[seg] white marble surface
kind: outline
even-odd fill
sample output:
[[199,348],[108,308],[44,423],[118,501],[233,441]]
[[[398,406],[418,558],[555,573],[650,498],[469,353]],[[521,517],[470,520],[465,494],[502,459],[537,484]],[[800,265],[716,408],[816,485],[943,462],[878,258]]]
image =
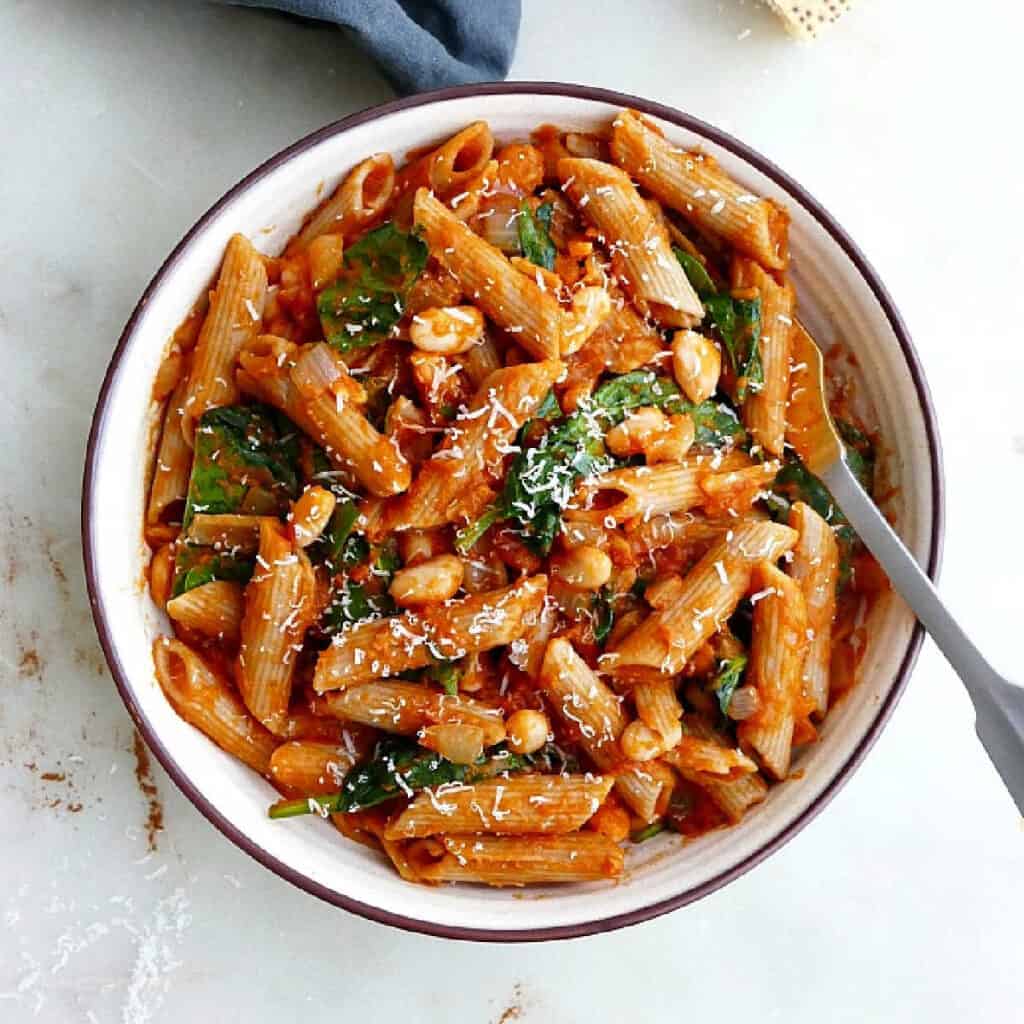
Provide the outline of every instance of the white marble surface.
[[[702,903],[626,932],[553,946],[491,947],[445,943],[374,926],[316,901],[266,872],[213,830],[156,767],[152,770],[167,827],[147,851],[147,800],[134,779],[133,731],[101,660],[84,599],[77,523],[81,462],[92,406],[109,354],[134,302],[161,259],[203,209],[260,160],[314,128],[391,95],[381,77],[338,35],[248,12],[180,3],[2,0],[0,231],[0,424],[0,915],[0,1020],[115,1022],[337,1020],[356,1010],[382,1022],[525,1021],[701,1018],[802,1021],[1014,1020],[1023,1004],[1024,827],[974,738],[968,700],[934,648],[927,644],[908,692],[868,761],[826,812],[772,860]],[[949,3],[868,1],[814,47],[792,45],[762,9],[733,0],[636,0],[618,5],[528,0],[514,77],[587,82],[658,98],[734,132],[777,161],[828,205],[876,263],[910,326],[931,382],[945,442],[948,524],[942,592],[997,664],[1016,672],[1024,554],[999,539],[1017,529],[1024,498],[1024,428],[1019,417],[1024,361],[1019,322],[1023,193],[1018,101],[1024,81],[1018,45],[1024,18],[999,0],[976,0],[965,22]]]

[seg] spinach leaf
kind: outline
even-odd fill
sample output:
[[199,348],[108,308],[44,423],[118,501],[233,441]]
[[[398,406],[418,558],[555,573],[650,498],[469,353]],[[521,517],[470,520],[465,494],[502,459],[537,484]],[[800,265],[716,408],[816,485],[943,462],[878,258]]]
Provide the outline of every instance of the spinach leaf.
[[764,375],[760,351],[761,315],[761,299],[734,299],[725,293],[705,298],[704,303],[712,324],[724,346],[736,379],[736,400],[740,405],[745,401],[749,389],[764,383]]
[[423,674],[426,679],[442,687],[447,694],[454,696],[458,694],[458,687],[462,672],[460,665],[457,660],[435,660],[426,669]]
[[363,584],[346,577],[335,589],[320,621],[320,632],[327,636],[332,636],[348,625],[395,614],[397,607],[387,591],[394,573],[401,565],[395,542],[391,538],[374,551],[362,535],[350,534],[343,544],[335,568],[347,568],[363,562],[373,554],[370,573],[382,581],[372,592]]
[[408,795],[414,791],[447,783],[465,781],[469,766],[455,764],[436,753],[421,747],[412,740],[401,738],[386,738],[378,743],[371,760],[350,770],[343,783],[338,810],[345,812],[355,811],[372,807],[403,794]]
[[239,513],[278,515],[287,511],[289,501],[297,497],[299,488],[298,465],[298,448],[294,434],[290,432],[283,437],[270,410],[260,405],[216,407],[202,414],[196,429],[193,460],[184,518],[186,528],[196,513],[224,514]]
[[760,299],[749,300],[735,299],[725,292],[718,292],[707,270],[699,260],[679,247],[673,247],[675,255],[704,305],[712,326],[722,341],[737,381],[736,402],[742,405],[752,385],[754,390],[765,381],[760,352],[761,314]]
[[630,835],[630,840],[634,843],[641,843],[659,834],[665,830],[665,824],[662,822],[655,822],[640,829],[633,831]]
[[615,602],[616,596],[608,586],[603,586],[594,597],[592,605],[593,619],[593,632],[595,641],[602,647],[611,632],[615,619]]
[[394,614],[397,608],[388,593],[368,594],[364,585],[346,579],[334,593],[320,620],[320,631],[327,636],[332,636],[341,630],[346,626]]
[[714,283],[704,265],[700,260],[680,247],[672,246],[675,256],[683,268],[690,283],[699,298],[704,299],[717,293]]
[[176,597],[194,588],[216,580],[232,581],[246,583],[251,577],[254,570],[254,560],[250,558],[241,558],[226,552],[218,551],[211,547],[186,543],[179,548],[175,557],[175,571],[172,596]]
[[845,445],[845,459],[849,467],[867,493],[871,495],[873,491],[876,456],[873,443],[865,433],[848,421],[837,418],[833,421]]
[[363,540],[352,533],[359,512],[354,501],[342,500],[337,502],[327,526],[317,541],[317,552],[322,552],[324,562],[331,571],[337,571],[361,560],[366,554],[349,561],[354,553],[349,541]]
[[795,502],[802,501],[808,505],[831,526],[837,542],[839,554],[839,584],[844,585],[850,578],[852,556],[859,541],[857,536],[824,483],[806,468],[797,456],[793,455],[780,469],[772,486],[772,495],[768,505],[773,517],[780,521],[787,521],[790,507]]
[[388,737],[379,741],[370,759],[350,770],[343,782],[339,793],[279,802],[270,808],[269,816],[274,819],[298,816],[321,811],[325,813],[352,812],[365,809],[427,787],[432,787],[451,782],[479,782],[504,774],[523,771],[574,772],[580,769],[575,759],[564,755],[552,743],[531,755],[516,754],[501,744],[483,755],[471,766],[456,764],[404,737]]
[[416,235],[400,231],[391,221],[367,234],[344,252],[342,268],[336,281],[321,292],[317,304],[325,339],[340,352],[370,346],[387,337],[403,315],[408,292],[426,265],[428,254],[427,245]]
[[549,231],[553,210],[552,204],[546,202],[533,211],[525,199],[520,205],[517,226],[520,248],[525,258],[537,265],[550,271],[554,269],[557,250],[550,237]]
[[735,690],[741,683],[748,661],[747,655],[741,654],[727,660],[721,666],[712,683],[712,687],[717,697],[722,715],[726,716]]
[[544,399],[538,407],[534,415],[534,419],[547,421],[559,418],[562,414],[562,410],[557,397],[553,389],[548,391]]
[[695,405],[686,400],[674,382],[651,371],[638,370],[607,380],[562,423],[550,427],[535,447],[525,447],[524,440],[534,420],[523,426],[517,439],[521,450],[514,458],[497,501],[478,518],[457,533],[456,548],[465,554],[494,523],[512,518],[518,522],[525,542],[540,553],[547,554],[560,527],[561,515],[581,478],[609,469],[615,462],[606,455],[603,438],[608,429],[622,421],[630,411],[643,406],[658,406],[670,413],[687,412],[693,416],[696,430],[695,437],[698,444],[721,444],[741,436],[743,431],[735,417],[711,401]]

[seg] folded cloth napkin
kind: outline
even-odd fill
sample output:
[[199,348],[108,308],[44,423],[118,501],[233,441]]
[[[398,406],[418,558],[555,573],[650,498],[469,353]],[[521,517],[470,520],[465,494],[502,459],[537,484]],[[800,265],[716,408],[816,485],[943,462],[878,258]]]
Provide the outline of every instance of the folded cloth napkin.
[[506,77],[515,49],[520,19],[520,0],[225,0],[233,4],[279,10],[295,16],[330,22],[348,30],[380,66],[399,93],[411,93],[465,83],[496,80]]

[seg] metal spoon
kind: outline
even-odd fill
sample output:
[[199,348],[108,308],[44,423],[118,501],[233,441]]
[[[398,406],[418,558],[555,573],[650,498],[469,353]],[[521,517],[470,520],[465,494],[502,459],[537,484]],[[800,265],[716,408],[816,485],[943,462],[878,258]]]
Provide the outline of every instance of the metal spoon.
[[965,686],[976,710],[976,733],[1022,814],[1024,810],[1024,690],[997,674],[947,610],[933,584],[862,487],[844,460],[844,446],[831,417],[825,394],[824,364],[820,349],[802,326],[797,323],[792,331],[794,371],[803,374],[798,382],[808,390],[800,401],[806,423],[798,424],[793,443],[809,470],[821,478],[865,545],[885,570],[890,581],[937,644]]

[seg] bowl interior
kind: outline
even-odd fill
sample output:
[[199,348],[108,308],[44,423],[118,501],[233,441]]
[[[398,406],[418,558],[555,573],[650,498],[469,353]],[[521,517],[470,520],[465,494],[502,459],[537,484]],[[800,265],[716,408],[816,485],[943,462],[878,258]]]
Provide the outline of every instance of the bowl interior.
[[[161,271],[126,331],[98,408],[86,499],[86,541],[97,621],[122,692],[160,760],[209,818],[270,867],[320,895],[372,916],[444,934],[553,935],[596,930],[640,918],[702,894],[748,867],[796,829],[831,792],[865,751],[916,651],[913,619],[900,601],[889,599],[874,607],[858,687],[828,717],[821,740],[800,759],[803,778],[779,786],[740,825],[682,846],[677,836],[663,836],[629,850],[626,878],[620,884],[559,887],[521,892],[470,887],[415,887],[401,881],[387,862],[312,818],[274,824],[265,817],[273,788],[176,717],[155,681],[149,644],[167,625],[141,584],[148,553],[140,538],[146,478],[157,410],[148,396],[167,339],[216,272],[228,236],[239,230],[267,254],[279,251],[306,214],[357,160],[384,149],[400,158],[406,151],[443,138],[473,120],[486,118],[499,139],[521,138],[542,122],[585,130],[606,124],[623,102],[534,91],[486,91],[476,94],[397,104],[379,116],[328,129],[265,165],[209,213]],[[888,314],[859,265],[782,176],[757,166],[708,135],[705,128],[662,121],[665,132],[677,144],[702,147],[750,190],[781,200],[792,214],[791,242],[801,318],[824,347],[841,341],[856,355],[861,395],[869,395],[885,443],[886,476],[899,487],[889,510],[904,540],[924,565],[937,558],[937,454],[929,448],[930,425],[911,362]]]

